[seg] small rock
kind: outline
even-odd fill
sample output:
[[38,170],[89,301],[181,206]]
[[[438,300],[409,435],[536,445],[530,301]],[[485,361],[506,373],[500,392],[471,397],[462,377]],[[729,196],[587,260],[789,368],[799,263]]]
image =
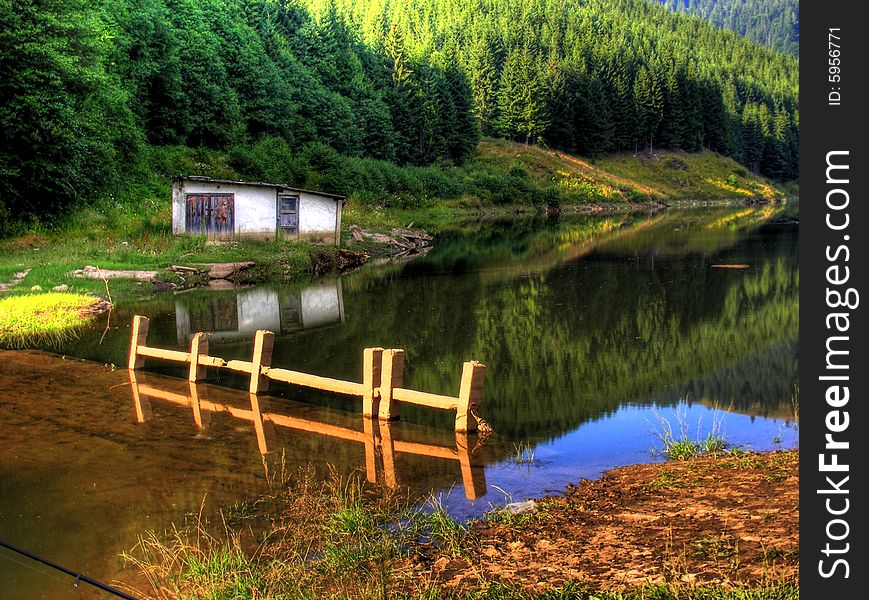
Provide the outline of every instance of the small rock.
[[516,515],[537,511],[537,502],[534,500],[528,500],[524,502],[517,502],[508,504],[504,507],[503,511],[509,514]]
[[39,285],[35,285],[30,288],[30,291],[41,291],[43,290],[41,286]]
[[158,281],[154,281],[153,286],[154,290],[159,292],[162,291],[166,291],[174,289],[178,286],[171,282]]
[[69,286],[65,284],[60,284],[62,285],[55,286],[50,289],[55,292],[65,292],[69,290]]

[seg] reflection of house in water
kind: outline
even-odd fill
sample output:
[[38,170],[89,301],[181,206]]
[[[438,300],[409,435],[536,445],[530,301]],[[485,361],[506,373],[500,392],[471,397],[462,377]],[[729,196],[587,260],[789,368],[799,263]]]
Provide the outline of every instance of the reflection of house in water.
[[290,333],[300,330],[330,325],[345,322],[341,280],[336,278],[320,280],[301,290],[260,286],[228,291],[194,292],[177,296],[175,304],[177,336],[180,343],[188,343],[195,332],[210,332],[215,341],[252,337],[256,330],[264,329],[279,333]]
[[425,461],[457,463],[466,497],[473,500],[486,495],[485,471],[480,457],[482,445],[477,435],[461,432],[434,434],[430,431],[416,431],[408,425],[355,416],[346,416],[342,419],[317,417],[315,406],[298,405],[298,411],[287,410],[291,405],[285,401],[271,401],[266,397],[145,374],[129,370],[136,422],[145,423],[154,416],[150,400],[155,399],[190,408],[195,426],[202,433],[207,432],[213,415],[224,414],[249,423],[256,437],[259,452],[264,455],[280,449],[279,434],[289,432],[296,434],[314,434],[330,447],[330,458],[347,452],[338,452],[338,446],[350,446],[350,456],[357,456],[359,467],[364,464],[367,480],[373,483],[380,482],[393,488],[399,485],[399,468],[395,465],[398,454],[413,456]]

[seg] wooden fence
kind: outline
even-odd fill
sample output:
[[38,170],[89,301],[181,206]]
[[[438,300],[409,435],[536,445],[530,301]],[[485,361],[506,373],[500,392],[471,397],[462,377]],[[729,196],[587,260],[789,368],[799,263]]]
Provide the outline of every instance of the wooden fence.
[[196,427],[201,430],[207,429],[208,413],[224,413],[253,424],[259,451],[263,456],[275,449],[276,427],[317,434],[364,445],[366,478],[374,484],[378,481],[378,455],[382,464],[383,484],[394,488],[399,484],[395,462],[395,454],[402,453],[458,462],[466,498],[476,499],[486,494],[485,468],[474,456],[476,435],[456,431],[454,447],[394,439],[391,422],[386,421],[376,422],[370,418],[363,419],[363,431],[306,418],[300,418],[267,411],[268,401],[255,394],[249,394],[250,410],[224,402],[214,402],[207,399],[207,391],[194,382],[189,382],[187,393],[165,389],[139,381],[135,371],[129,371],[136,418],[140,424],[150,420],[152,413],[149,397],[191,408]]
[[455,432],[472,432],[478,429],[477,416],[482,399],[485,371],[485,365],[475,361],[464,362],[457,397],[422,392],[404,388],[404,349],[365,348],[363,352],[363,381],[359,383],[330,378],[271,366],[275,334],[266,330],[256,330],[251,361],[228,360],[208,355],[208,336],[202,332],[193,335],[189,352],[150,347],[146,345],[149,323],[147,316],[133,316],[128,368],[132,370],[142,369],[146,357],[188,363],[188,381],[193,382],[205,379],[208,367],[221,368],[250,375],[249,393],[256,394],[267,392],[270,380],[362,398],[362,414],[366,417],[377,417],[381,420],[399,419],[401,403],[406,403],[456,411]]

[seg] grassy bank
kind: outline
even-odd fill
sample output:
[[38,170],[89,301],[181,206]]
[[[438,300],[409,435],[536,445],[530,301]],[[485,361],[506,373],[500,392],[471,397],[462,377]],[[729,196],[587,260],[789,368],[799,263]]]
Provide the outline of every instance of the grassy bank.
[[[539,500],[535,511],[519,515],[500,509],[469,523],[455,523],[435,499],[418,509],[394,491],[371,487],[357,478],[316,481],[310,471],[272,481],[273,492],[265,497],[231,506],[214,524],[197,517],[168,535],[146,534],[128,556],[147,577],[150,588],[135,590],[145,598],[318,598],[498,599],[573,598],[584,600],[780,600],[798,598],[792,519],[797,519],[797,452],[762,454],[739,453],[671,463],[625,467],[600,480],[571,487],[564,496]],[[758,501],[779,521],[754,518],[753,509]],[[671,536],[651,537],[648,528],[660,526],[670,527]],[[680,524],[661,517],[661,511],[682,515]],[[704,520],[690,517],[694,509],[704,511]]]
[[9,347],[14,347],[29,343],[40,342],[48,345],[71,334],[91,317],[107,308],[107,303],[91,295],[70,293],[51,292],[43,294],[32,293],[4,298],[0,298],[0,344]]

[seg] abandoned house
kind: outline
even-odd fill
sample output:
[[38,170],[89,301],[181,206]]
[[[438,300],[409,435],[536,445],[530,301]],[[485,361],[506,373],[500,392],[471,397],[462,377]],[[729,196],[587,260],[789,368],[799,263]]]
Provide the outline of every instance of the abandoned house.
[[345,197],[337,195],[294,188],[280,184],[216,179],[202,176],[186,176],[173,179],[173,233],[177,235],[205,235],[210,238],[234,238],[245,237],[267,239],[295,239],[336,244],[340,242],[341,215]]

